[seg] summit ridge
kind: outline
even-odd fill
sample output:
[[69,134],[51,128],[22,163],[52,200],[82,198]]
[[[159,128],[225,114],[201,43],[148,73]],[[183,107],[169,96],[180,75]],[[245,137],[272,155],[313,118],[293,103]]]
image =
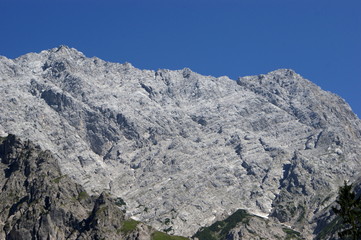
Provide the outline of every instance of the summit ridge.
[[264,215],[291,226],[309,236],[313,236],[319,215],[335,199],[339,185],[346,179],[357,179],[360,169],[361,122],[343,99],[332,93],[324,91],[292,70],[282,69],[256,76],[241,77],[237,81],[224,77],[203,76],[188,69],[174,71],[162,69],[156,71],[138,69],[129,64],[110,63],[95,57],[88,58],[82,53],[72,48],[62,46],[38,53],[30,53],[14,59],[0,58],[0,112],[0,130],[30,140],[51,152],[58,160],[62,172],[78,182],[90,192],[99,193],[106,190],[126,201],[128,214],[159,229],[170,228],[170,232],[180,235],[191,236],[200,228],[232,214],[238,209],[247,209],[251,212]]

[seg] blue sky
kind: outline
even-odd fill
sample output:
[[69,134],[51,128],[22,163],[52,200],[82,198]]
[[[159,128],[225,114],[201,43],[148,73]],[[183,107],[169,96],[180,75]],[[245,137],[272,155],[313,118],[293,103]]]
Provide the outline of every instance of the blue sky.
[[322,87],[322,89],[335,92],[346,100],[357,114],[361,117],[361,0],[207,0],[38,0],[0,0],[0,54],[10,58],[17,57],[28,52],[37,52],[63,44],[76,48],[89,57],[96,56],[108,61],[119,62],[130,62],[138,68],[155,70],[160,68],[177,69],[188,67],[200,74],[218,76],[226,75],[234,79],[242,76],[266,73],[279,68],[290,68]]

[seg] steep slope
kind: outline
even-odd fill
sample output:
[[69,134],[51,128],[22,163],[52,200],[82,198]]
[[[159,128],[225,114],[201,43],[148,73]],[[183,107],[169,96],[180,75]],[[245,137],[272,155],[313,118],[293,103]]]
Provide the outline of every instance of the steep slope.
[[268,239],[281,239],[292,240],[290,239],[299,240],[303,239],[300,233],[283,224],[273,222],[267,219],[257,216],[249,214],[244,210],[238,210],[223,221],[218,221],[214,223],[209,227],[201,228],[194,236],[200,240],[228,240],[251,239],[255,240]]
[[[317,236],[314,238],[317,240],[337,240],[341,239],[338,234],[338,232],[343,231],[345,226],[342,217],[336,215],[332,209],[332,207],[334,207],[338,209],[340,209],[340,204],[334,202],[324,210],[323,209],[323,214],[317,217],[318,221],[316,222],[318,223],[315,232],[317,232]],[[352,182],[353,189],[352,190],[356,195],[357,196],[361,196],[361,177],[356,180],[357,181]],[[343,187],[345,185],[343,185],[339,187]]]
[[163,70],[154,71],[137,69],[128,63],[124,64],[109,63],[96,58],[87,58],[77,50],[62,46],[50,50],[25,55],[13,60],[2,57],[0,61],[0,86],[3,90],[0,99],[0,129],[30,139],[44,148],[50,150],[59,160],[62,172],[75,179],[88,190],[97,193],[107,190],[126,200],[128,213],[134,217],[148,222],[154,227],[183,235],[192,235],[201,227],[223,218],[241,208],[255,214],[269,215],[311,236],[318,213],[334,199],[339,185],[346,179],[354,179],[360,171],[360,147],[361,123],[344,101],[336,95],[324,91],[291,70],[278,70],[265,75],[247,77],[234,81],[226,77],[216,78],[197,74],[188,69],[175,71]]
[[162,235],[166,240],[187,239],[180,237],[172,237],[156,231],[150,227],[130,219],[125,218],[123,209],[125,204],[121,198],[112,199],[105,191],[100,195],[89,196],[82,186],[73,182],[68,176],[62,175],[56,161],[49,151],[43,151],[37,146],[28,141],[24,142],[13,135],[5,137],[0,137],[0,180],[1,184],[0,203],[0,239],[38,239],[111,239],[144,240],[156,239],[156,235]]
[[116,205],[114,201],[104,193],[97,197],[90,197],[80,185],[72,182],[67,176],[61,175],[59,167],[49,152],[42,151],[36,146],[29,142],[23,142],[11,135],[6,138],[0,138],[1,180],[0,207],[1,231],[0,239],[118,239],[122,238],[121,231],[124,214]]

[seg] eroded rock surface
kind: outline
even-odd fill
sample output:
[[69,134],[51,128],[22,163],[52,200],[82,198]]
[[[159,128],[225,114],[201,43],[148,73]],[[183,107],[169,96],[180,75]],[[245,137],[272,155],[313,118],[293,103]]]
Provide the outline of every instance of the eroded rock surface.
[[0,61],[0,112],[0,129],[4,134],[11,133],[31,140],[53,153],[59,161],[62,173],[74,179],[91,192],[98,193],[106,190],[128,202],[127,211],[131,216],[144,221],[161,230],[166,229],[172,233],[191,236],[199,227],[208,225],[231,214],[241,208],[256,214],[269,215],[311,236],[318,213],[334,199],[344,179],[354,179],[360,172],[361,123],[344,100],[334,94],[326,92],[291,70],[282,69],[263,75],[240,78],[236,81],[223,77],[218,78],[200,75],[188,69],[174,71],[166,70],[140,70],[127,63],[123,64],[109,63],[95,57],[89,59],[75,49],[63,46],[49,50],[25,55],[13,60],[2,57]]
[[74,183],[67,175],[62,175],[56,161],[49,151],[43,151],[37,146],[28,141],[24,142],[12,135],[0,139],[0,181],[2,190],[0,194],[0,238],[21,240],[36,239],[105,239],[150,240],[153,229],[148,227],[141,229],[142,224],[130,231],[124,231],[124,222],[129,221],[125,219],[124,214],[115,200],[110,197],[108,193],[103,193],[99,196],[90,196],[81,185]]

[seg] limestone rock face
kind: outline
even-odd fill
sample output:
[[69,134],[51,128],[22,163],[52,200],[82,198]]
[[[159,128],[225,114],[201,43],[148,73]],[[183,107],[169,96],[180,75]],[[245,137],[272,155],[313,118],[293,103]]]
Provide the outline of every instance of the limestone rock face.
[[[99,195],[89,196],[82,186],[74,182],[67,176],[61,174],[58,164],[49,151],[43,151],[37,146],[28,141],[22,141],[13,135],[5,137],[0,137],[0,180],[1,184],[0,203],[0,238],[12,240],[45,239],[78,239],[113,239],[136,240],[149,240],[154,239],[154,235],[161,234],[151,227],[124,216],[124,207],[126,203],[120,198],[112,198],[110,194],[104,192]],[[171,236],[162,233],[166,238]],[[181,236],[176,239],[186,239]]]
[[333,201],[343,180],[356,178],[360,171],[361,122],[343,99],[334,94],[326,92],[291,70],[279,70],[263,75],[240,78],[236,81],[223,77],[202,76],[187,69],[174,71],[166,70],[140,70],[128,63],[122,64],[106,62],[97,58],[88,58],[73,48],[62,47],[25,55],[15,59],[0,58],[0,129],[2,136],[11,133],[33,141],[52,153],[58,159],[62,173],[74,179],[92,193],[99,193],[105,190],[126,200],[128,214],[161,230],[167,229],[171,233],[191,236],[199,228],[231,214],[237,209],[248,209],[251,213],[273,217],[311,236],[317,216],[327,204]]
[[59,167],[49,151],[41,151],[39,147],[34,145],[30,142],[23,142],[14,136],[10,135],[5,138],[0,138],[0,146],[1,172],[0,215],[1,239],[94,239],[106,237],[111,239],[120,238],[120,232],[117,232],[117,228],[121,229],[124,218],[123,212],[104,193],[98,197],[90,197],[81,185],[73,183],[67,176],[61,175]]

